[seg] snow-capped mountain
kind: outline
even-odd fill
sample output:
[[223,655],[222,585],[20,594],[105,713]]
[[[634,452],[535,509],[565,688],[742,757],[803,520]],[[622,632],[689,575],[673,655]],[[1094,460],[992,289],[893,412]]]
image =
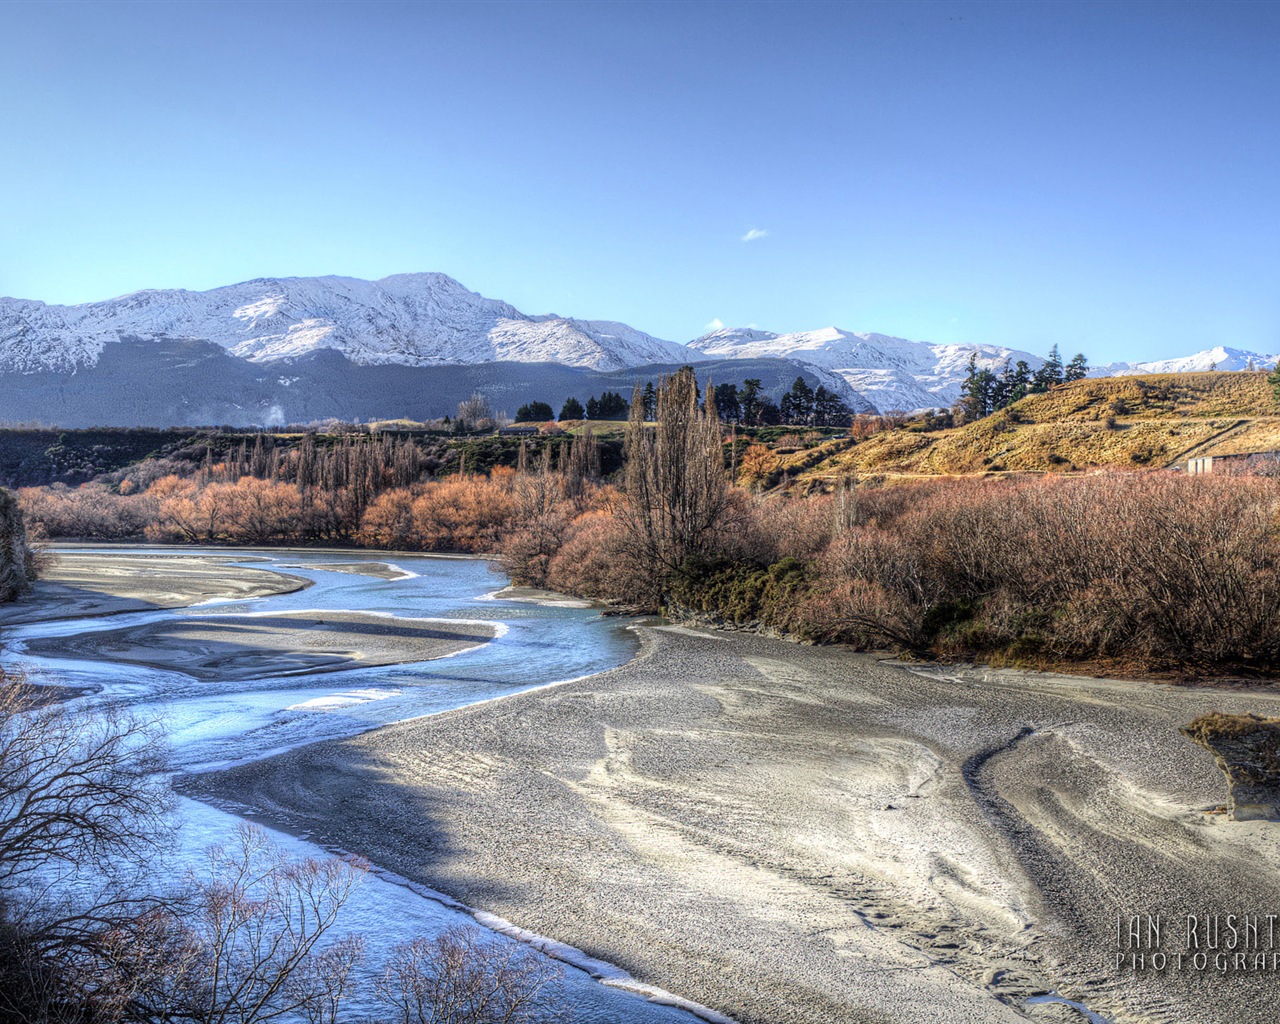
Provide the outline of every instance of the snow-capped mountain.
[[1161,360],[1131,363],[1117,362],[1098,367],[1090,371],[1090,376],[1112,376],[1169,373],[1198,372],[1213,370],[1223,371],[1270,370],[1280,362],[1280,355],[1258,353],[1219,345],[1184,357]]
[[[697,361],[716,383],[760,376],[780,395],[798,373],[825,385],[857,411],[915,410],[950,405],[957,399],[971,358],[993,371],[1023,359],[1034,370],[1045,360],[1031,353],[993,345],[941,345],[833,328],[782,334],[751,328],[722,328],[684,345],[660,339],[621,323],[525,314],[506,302],[481,296],[442,273],[400,274],[374,282],[338,276],[258,279],[208,291],[148,290],[105,301],[69,306],[0,297],[0,419],[118,422],[264,422],[340,414],[362,416],[404,413],[442,415],[457,388],[489,390],[502,407],[604,385],[604,374],[613,388],[632,386],[635,366],[673,367]],[[1183,358],[1095,367],[1094,376],[1274,367],[1279,357],[1219,346]],[[116,411],[124,395],[151,412]]]
[[195,339],[214,342],[236,356],[258,363],[293,358],[322,349],[334,349],[357,365],[397,364],[411,366],[484,363],[493,361],[548,362],[599,370],[700,359],[683,345],[658,339],[621,323],[568,319],[553,314],[529,317],[503,301],[484,298],[442,273],[400,274],[374,282],[342,277],[259,279],[203,292],[175,289],[142,291],[111,300],[71,306],[50,305],[36,301],[0,298],[0,371],[66,370],[96,363],[105,345],[125,339]]
[[744,328],[720,328],[689,343],[689,347],[711,358],[784,358],[837,375],[881,411],[896,409],[906,411],[950,405],[960,397],[960,386],[966,375],[971,355],[976,355],[978,366],[999,371],[1006,362],[1025,360],[1033,370],[1043,365],[1044,359],[1034,354],[992,345],[945,345],[922,343],[875,333],[854,333],[830,327],[813,331],[783,334]]

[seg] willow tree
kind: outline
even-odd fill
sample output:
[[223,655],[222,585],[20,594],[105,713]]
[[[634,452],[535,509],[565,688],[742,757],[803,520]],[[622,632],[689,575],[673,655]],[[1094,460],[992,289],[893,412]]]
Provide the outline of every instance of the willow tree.
[[699,405],[696,379],[692,369],[686,367],[661,380],[656,392],[655,426],[645,426],[643,397],[638,391],[632,402],[626,440],[626,499],[621,511],[637,555],[656,570],[676,571],[688,557],[711,553],[729,510],[729,482],[724,463],[722,429],[713,400]]

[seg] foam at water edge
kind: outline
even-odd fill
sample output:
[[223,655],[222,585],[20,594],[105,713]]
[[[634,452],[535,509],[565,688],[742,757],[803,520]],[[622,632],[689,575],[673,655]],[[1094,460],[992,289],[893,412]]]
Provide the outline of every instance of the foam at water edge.
[[420,578],[421,574],[408,570],[397,564],[389,562],[383,562],[390,568],[401,574],[400,576],[389,582],[396,582],[409,579]]

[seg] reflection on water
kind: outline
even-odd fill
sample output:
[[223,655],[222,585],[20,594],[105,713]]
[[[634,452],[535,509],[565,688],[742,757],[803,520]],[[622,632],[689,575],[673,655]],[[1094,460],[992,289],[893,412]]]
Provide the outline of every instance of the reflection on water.
[[[369,558],[351,554],[282,552],[271,560],[315,584],[302,591],[255,600],[210,602],[193,608],[141,612],[96,619],[49,622],[12,628],[6,632],[7,654],[56,675],[68,685],[93,687],[99,692],[87,702],[108,697],[167,724],[177,769],[195,771],[253,760],[312,741],[348,736],[384,724],[446,710],[614,667],[631,658],[638,642],[622,621],[602,617],[595,610],[492,599],[489,595],[505,582],[481,560],[395,555],[394,564],[405,575],[390,580],[318,567]],[[504,625],[496,639],[477,648],[435,661],[244,681],[195,679],[178,672],[128,665],[31,656],[23,642],[227,612],[315,610],[379,612],[406,617],[484,620]],[[470,920],[467,915],[383,878],[371,878],[351,903],[341,929],[367,932],[372,963],[384,948],[419,934]],[[585,973],[567,969],[565,984],[578,1021],[596,1024],[631,1021],[659,1024],[696,1019],[685,1011],[653,1003],[590,979]],[[179,862],[196,863],[206,845],[227,840],[239,819],[188,799],[179,802],[183,826]],[[278,837],[298,855],[315,855],[320,851],[299,839]],[[227,555],[227,549],[200,550],[186,548],[173,553]],[[253,551],[244,561],[263,569],[263,551]],[[110,559],[110,549],[94,549],[94,553]]]

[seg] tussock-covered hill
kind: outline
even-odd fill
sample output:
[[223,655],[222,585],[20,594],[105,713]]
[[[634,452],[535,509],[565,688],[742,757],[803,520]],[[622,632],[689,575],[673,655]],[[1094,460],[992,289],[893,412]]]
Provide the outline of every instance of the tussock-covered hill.
[[915,475],[1046,472],[1111,468],[1167,467],[1183,463],[1190,457],[1280,450],[1280,408],[1264,373],[1207,372],[1086,379],[1026,398],[1004,410],[964,426],[929,432],[914,423],[858,441],[833,442],[819,462],[811,452],[782,458],[784,470],[797,463],[792,475],[822,478],[854,467],[862,474]]

